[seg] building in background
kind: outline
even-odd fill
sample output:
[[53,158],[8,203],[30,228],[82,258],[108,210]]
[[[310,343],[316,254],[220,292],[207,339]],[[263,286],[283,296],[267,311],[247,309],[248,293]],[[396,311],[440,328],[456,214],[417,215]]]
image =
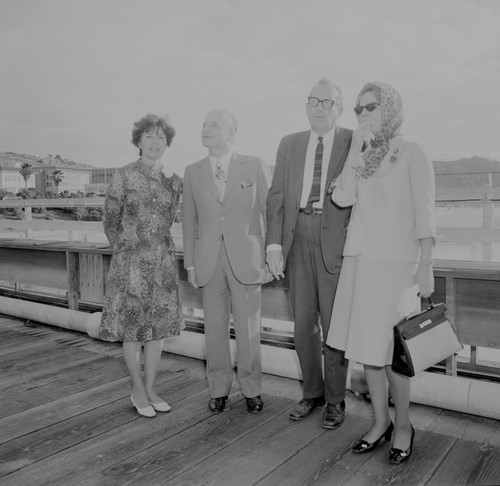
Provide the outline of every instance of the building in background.
[[118,168],[91,168],[91,179],[86,192],[91,192],[97,195],[104,195],[111,180]]
[[[43,192],[58,194],[67,191],[70,193],[84,192],[84,193],[88,192],[88,187],[90,183],[92,169],[88,168],[76,168],[52,165],[37,169],[38,174],[36,179],[37,183],[36,188]],[[54,182],[51,178],[52,173],[56,170],[62,171],[62,179],[58,188],[56,186]]]
[[[17,164],[10,166],[0,166],[0,189],[11,192],[16,194],[27,186],[23,177],[20,173],[21,164]],[[35,187],[36,182],[36,176],[35,171],[28,179],[27,187],[31,188]]]

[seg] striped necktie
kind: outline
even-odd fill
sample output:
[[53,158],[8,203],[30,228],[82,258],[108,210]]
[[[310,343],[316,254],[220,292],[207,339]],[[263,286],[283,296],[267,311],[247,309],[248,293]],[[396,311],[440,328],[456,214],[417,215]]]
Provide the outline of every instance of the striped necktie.
[[322,169],[323,149],[324,148],[323,141],[323,137],[318,135],[318,142],[315,153],[315,157],[313,175],[313,179],[311,188],[306,207],[310,210],[314,202],[318,202],[320,200],[321,186],[321,175]]

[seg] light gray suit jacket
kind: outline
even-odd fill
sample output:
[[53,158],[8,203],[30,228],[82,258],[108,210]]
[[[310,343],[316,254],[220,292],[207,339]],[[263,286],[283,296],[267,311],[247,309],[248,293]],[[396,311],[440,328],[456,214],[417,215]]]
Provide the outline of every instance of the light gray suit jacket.
[[420,145],[397,137],[391,141],[390,148],[375,175],[366,179],[361,178],[355,182],[349,191],[343,192],[337,186],[332,195],[333,200],[340,206],[354,206],[348,230],[344,251],[344,256],[353,256],[362,253],[367,257],[379,260],[417,262],[419,258],[419,239],[436,236],[435,225],[435,183],[432,163]]
[[262,283],[265,277],[265,251],[264,247],[265,229],[266,199],[271,179],[270,169],[262,159],[233,152],[223,200],[220,201],[208,156],[196,163],[189,165],[185,171],[183,191],[183,230],[184,264],[186,268],[194,266],[199,287],[206,285],[212,277],[217,259],[219,248],[223,238],[232,269],[237,279],[244,284],[253,284]]

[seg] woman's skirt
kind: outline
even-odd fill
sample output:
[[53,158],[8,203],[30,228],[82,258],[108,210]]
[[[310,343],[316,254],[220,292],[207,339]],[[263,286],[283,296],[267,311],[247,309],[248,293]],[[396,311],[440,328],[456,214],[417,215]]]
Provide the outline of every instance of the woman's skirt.
[[121,252],[113,255],[109,269],[104,306],[99,332],[100,339],[108,341],[135,342],[142,342],[162,339],[166,337],[178,335],[181,329],[182,317],[179,290],[177,262],[173,251],[169,251],[160,246],[157,250]]
[[403,291],[414,284],[414,278],[417,267],[417,263],[374,260],[361,254],[356,256],[346,256],[343,261],[333,308],[327,344],[331,347],[345,351],[346,358],[365,364],[375,366],[385,366],[392,364],[393,344],[393,328],[400,320],[396,310],[396,306]]

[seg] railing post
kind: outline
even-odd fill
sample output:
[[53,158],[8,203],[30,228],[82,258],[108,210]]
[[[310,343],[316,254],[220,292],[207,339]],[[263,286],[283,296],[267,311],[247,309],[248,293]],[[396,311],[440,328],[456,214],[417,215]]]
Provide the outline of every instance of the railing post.
[[79,266],[79,254],[74,252],[66,251],[66,264],[68,287],[67,297],[68,299],[68,305],[69,309],[74,310],[78,310],[79,304],[80,292],[80,288],[79,281],[80,283]]
[[[483,215],[482,227],[486,229],[493,228],[494,214],[494,204],[491,200],[488,193],[483,195],[481,202],[482,208],[482,217]],[[492,261],[492,242],[482,243],[483,261]],[[487,187],[490,188],[492,187],[492,173],[488,173],[488,180]]]
[[[24,210],[25,214],[24,217],[26,221],[32,221],[32,207],[30,206],[26,206]],[[32,228],[27,228],[26,231],[26,239],[32,239],[33,235],[33,232]]]
[[[457,325],[455,321],[457,315],[456,308],[457,304],[456,299],[456,288],[454,275],[451,271],[450,274],[445,276],[446,288],[446,298],[447,314],[450,321],[456,333],[457,330]],[[457,357],[454,355],[446,360],[446,375],[457,376]]]
[[476,365],[477,365],[477,346],[471,345],[470,348],[470,360],[471,364]]

